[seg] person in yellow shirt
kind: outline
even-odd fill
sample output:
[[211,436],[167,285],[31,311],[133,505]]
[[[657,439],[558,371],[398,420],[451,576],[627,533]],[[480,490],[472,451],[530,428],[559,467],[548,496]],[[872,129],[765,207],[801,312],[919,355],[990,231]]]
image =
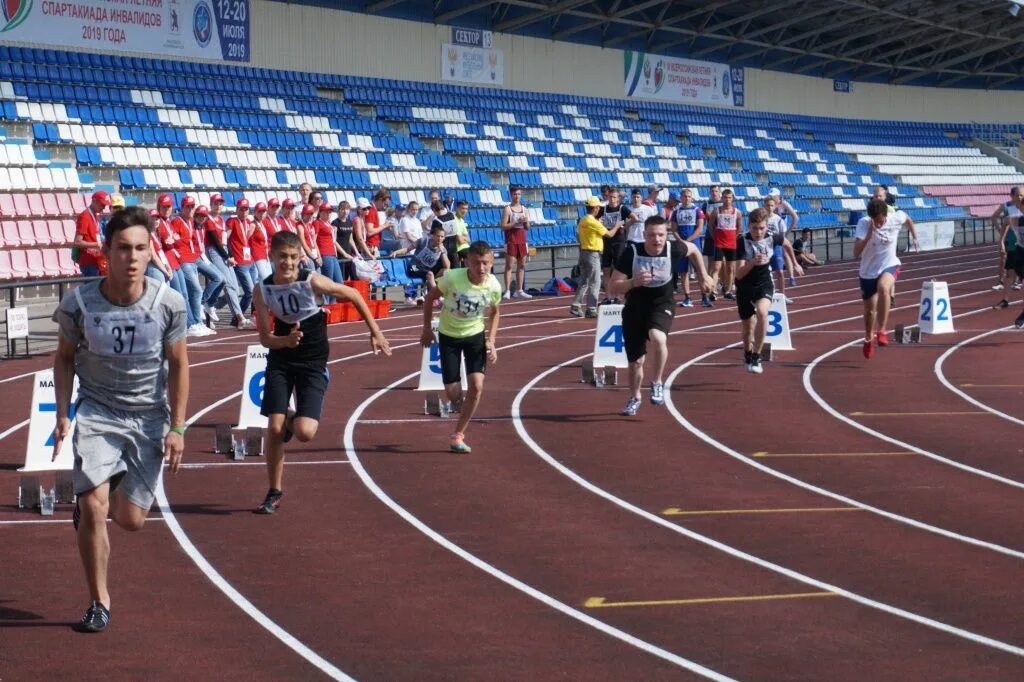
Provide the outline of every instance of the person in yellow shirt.
[[[586,213],[579,222],[577,228],[577,236],[579,244],[579,274],[575,296],[570,308],[570,314],[577,317],[597,318],[597,299],[601,282],[601,257],[604,246],[604,238],[614,236],[622,227],[622,222],[617,223],[611,230],[607,229],[597,217],[602,207],[600,199],[592,195],[586,202]],[[585,313],[583,307],[584,297],[587,303]]]
[[[464,439],[464,434],[481,398],[487,364],[497,362],[496,337],[499,321],[499,304],[502,297],[501,285],[491,273],[494,261],[494,253],[485,241],[475,241],[467,249],[466,267],[450,270],[440,278],[424,300],[421,344],[428,349],[435,341],[432,326],[434,300],[443,299],[438,328],[441,371],[447,397],[452,405],[452,411],[459,414],[456,430],[451,436],[450,451],[457,453],[470,453],[471,449]],[[461,367],[463,360],[467,374],[468,391],[464,397],[461,384]]]

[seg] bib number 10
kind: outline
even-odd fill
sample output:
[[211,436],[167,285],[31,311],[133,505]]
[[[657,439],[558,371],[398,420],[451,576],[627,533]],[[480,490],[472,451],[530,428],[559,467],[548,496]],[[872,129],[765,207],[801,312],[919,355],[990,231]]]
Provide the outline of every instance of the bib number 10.
[[[949,303],[947,299],[943,298],[937,298],[934,303],[936,321],[946,321],[949,319],[948,314]],[[922,303],[920,319],[923,321],[932,321],[932,299],[926,297]]]

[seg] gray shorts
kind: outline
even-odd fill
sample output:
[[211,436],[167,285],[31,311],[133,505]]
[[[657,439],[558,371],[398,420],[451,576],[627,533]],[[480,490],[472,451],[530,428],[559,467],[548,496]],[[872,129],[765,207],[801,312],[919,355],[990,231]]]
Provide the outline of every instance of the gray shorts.
[[137,412],[114,409],[94,401],[82,400],[77,407],[75,417],[76,424],[73,442],[74,456],[73,479],[76,494],[85,493],[122,474],[118,488],[132,504],[146,510],[152,506],[163,465],[163,440],[169,429],[169,414],[164,408]]

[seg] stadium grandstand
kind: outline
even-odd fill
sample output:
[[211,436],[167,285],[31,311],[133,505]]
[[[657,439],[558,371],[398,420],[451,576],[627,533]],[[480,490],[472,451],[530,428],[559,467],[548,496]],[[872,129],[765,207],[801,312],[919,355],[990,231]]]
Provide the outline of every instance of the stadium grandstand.
[[[16,407],[0,425],[0,521],[10,582],[0,598],[0,680],[71,674],[112,679],[716,679],[813,680],[1024,679],[1020,538],[1021,436],[1019,345],[999,310],[1018,304],[1021,277],[1001,246],[1024,212],[1024,147],[1024,0],[289,0],[0,0],[0,290],[7,302],[0,378]],[[84,589],[69,528],[59,536],[39,521],[48,488],[26,474],[60,475],[73,467],[53,465],[54,352],[62,335],[54,308],[106,272],[81,225],[94,219],[100,242],[114,196],[167,222],[186,207],[291,205],[319,218],[308,192],[319,192],[338,239],[368,209],[386,226],[378,250],[355,242],[341,280],[371,280],[361,291],[396,354],[371,366],[362,335],[330,333],[335,376],[317,443],[289,443],[289,501],[272,527],[248,513],[264,487],[263,459],[244,461],[265,435],[264,374],[240,363],[263,359],[251,295],[268,273],[239,273],[224,231],[222,269],[201,270],[187,336],[221,335],[215,340],[188,339],[193,387],[184,472],[155,493],[157,529],[115,541],[118,611],[106,652],[55,626],[74,619]],[[781,266],[784,331],[807,335],[768,371],[768,388],[716,373],[740,352],[730,283],[716,275],[700,311],[667,313],[696,334],[672,338],[668,379],[677,402],[628,431],[619,420],[629,348],[616,336],[619,374],[588,357],[608,340],[596,310],[555,300],[581,283],[584,217],[615,188],[668,217],[685,190],[711,216],[711,188],[731,189],[743,217],[779,196],[816,267]],[[477,428],[494,446],[456,464],[422,445],[463,402],[419,394],[420,324],[426,311],[415,252],[426,247],[433,218],[466,201],[468,240],[491,246],[498,278],[514,259],[508,208],[522,191],[530,260],[516,300],[502,304],[502,362],[490,373]],[[905,360],[870,378],[859,369],[861,294],[855,288],[870,200],[882,194],[910,232],[897,238],[905,272],[891,304],[913,302],[893,333]],[[960,287],[943,301],[1002,291],[952,336],[920,344],[919,286]],[[703,281],[673,260],[676,299]],[[610,286],[619,263],[606,262],[600,304],[619,308]],[[414,239],[401,232],[402,211],[415,202],[421,224]],[[331,277],[307,234],[298,253]],[[158,229],[155,251],[183,258]],[[167,282],[189,302],[188,283],[168,272]],[[747,349],[746,370],[773,356]],[[435,347],[421,359],[442,380]],[[605,382],[617,405],[596,405]],[[682,465],[674,448],[701,453]],[[51,522],[73,523],[69,504]]]

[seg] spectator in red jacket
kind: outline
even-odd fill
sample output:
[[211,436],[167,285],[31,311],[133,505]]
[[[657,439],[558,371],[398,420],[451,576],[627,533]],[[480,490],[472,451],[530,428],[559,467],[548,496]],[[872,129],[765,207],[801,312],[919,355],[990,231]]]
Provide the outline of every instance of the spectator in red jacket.
[[277,217],[279,228],[277,229],[297,233],[297,221],[294,215],[295,202],[289,198],[285,198],[281,205],[281,213]]
[[216,308],[220,302],[221,292],[226,296],[228,306],[232,314],[233,323],[237,328],[240,324],[244,328],[244,317],[239,299],[239,287],[237,278],[233,268],[236,263],[229,251],[225,223],[220,214],[224,204],[223,196],[218,193],[211,196],[211,208],[208,216],[205,220],[205,254],[210,263],[218,272],[222,280],[222,286],[213,288],[208,284],[203,297],[204,310],[213,321],[217,321]]
[[88,208],[79,215],[76,221],[76,230],[73,245],[78,254],[77,260],[82,276],[89,277],[99,276],[103,267],[102,245],[103,239],[100,228],[100,217],[104,210],[110,206],[110,198],[107,192],[100,190],[93,194]]
[[258,276],[254,261],[250,240],[256,227],[255,222],[249,213],[250,205],[248,199],[242,198],[236,202],[236,214],[227,221],[229,253],[234,262],[233,268],[240,290],[239,306],[242,312],[242,319],[235,319],[234,324],[238,329],[253,328],[254,324],[249,318],[253,296],[254,282]]
[[267,218],[268,206],[260,201],[254,208],[254,227],[249,240],[255,271],[254,287],[271,274],[272,270],[269,259],[269,243],[272,232],[268,231],[268,224],[273,230],[273,221]]

